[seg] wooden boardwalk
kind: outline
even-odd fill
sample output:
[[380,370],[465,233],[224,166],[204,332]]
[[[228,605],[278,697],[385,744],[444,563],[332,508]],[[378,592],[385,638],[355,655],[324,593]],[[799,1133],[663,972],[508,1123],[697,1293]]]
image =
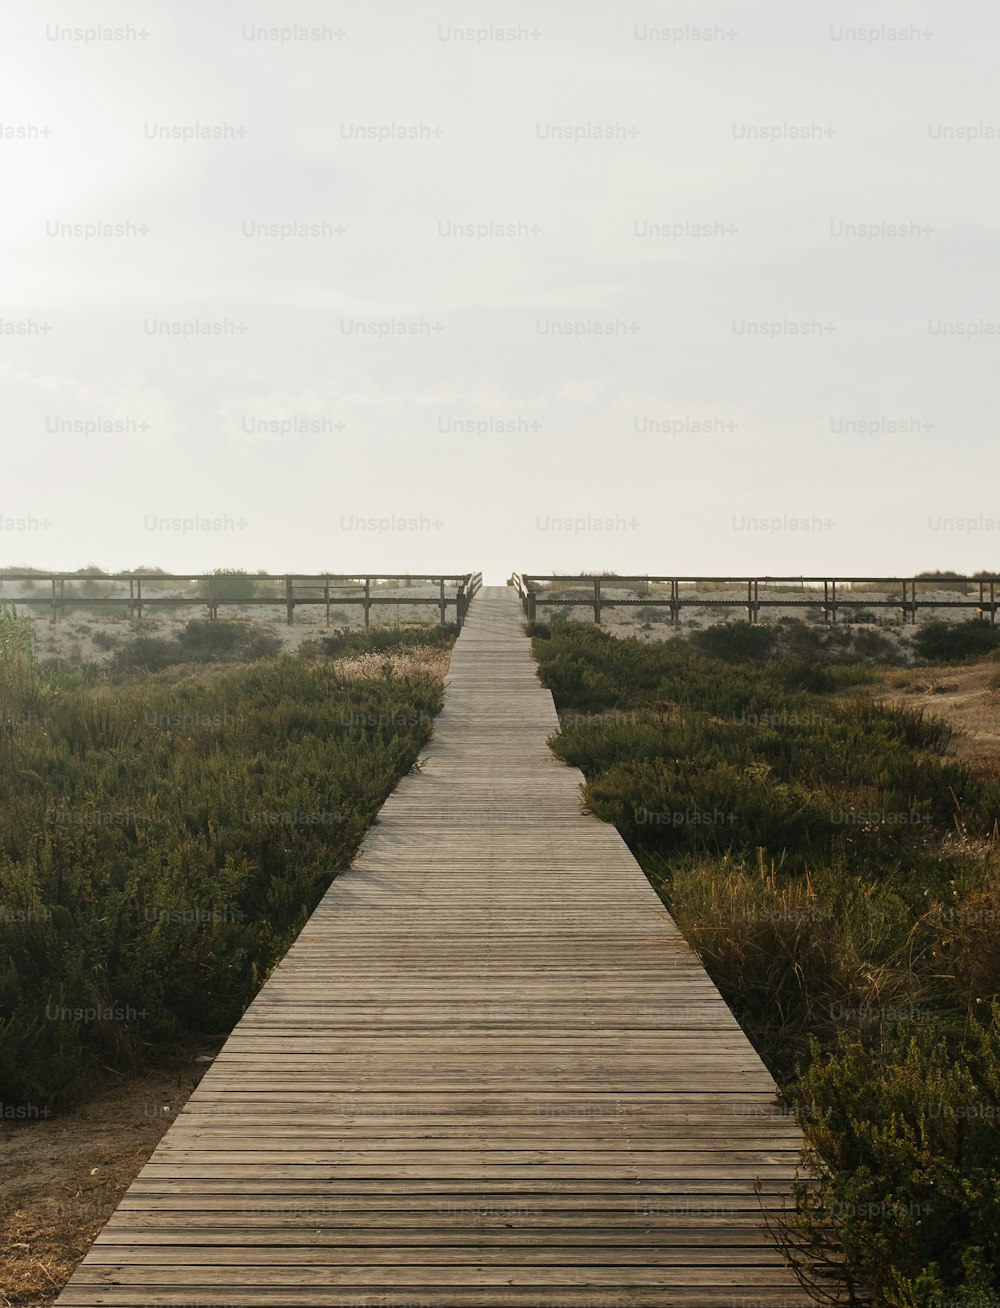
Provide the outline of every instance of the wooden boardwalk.
[[760,1225],[754,1177],[770,1196],[788,1190],[801,1144],[796,1125],[773,1105],[774,1083],[614,829],[580,812],[578,772],[555,761],[545,742],[558,723],[550,694],[539,686],[514,591],[486,587],[475,601],[453,657],[445,706],[419,772],[405,779],[386,804],[353,869],[340,876],[238,1026],[60,1297],[61,1305],[350,1305],[557,1308],[639,1305],[750,1308],[807,1304]]

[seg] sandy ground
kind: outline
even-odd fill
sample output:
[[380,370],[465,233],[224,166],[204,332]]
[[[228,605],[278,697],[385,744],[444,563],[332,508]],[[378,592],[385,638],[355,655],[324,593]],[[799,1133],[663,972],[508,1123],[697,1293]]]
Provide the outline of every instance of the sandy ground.
[[101,1090],[85,1106],[59,1117],[18,1124],[0,1123],[0,1153],[4,1161],[0,1175],[0,1304],[5,1308],[51,1305],[207,1067],[194,1059],[214,1055],[218,1046],[204,1045],[160,1069]]
[[956,729],[948,750],[950,754],[994,775],[1000,775],[1000,661],[991,658],[971,665],[913,669],[890,674],[879,690],[887,702],[920,708],[949,722]]

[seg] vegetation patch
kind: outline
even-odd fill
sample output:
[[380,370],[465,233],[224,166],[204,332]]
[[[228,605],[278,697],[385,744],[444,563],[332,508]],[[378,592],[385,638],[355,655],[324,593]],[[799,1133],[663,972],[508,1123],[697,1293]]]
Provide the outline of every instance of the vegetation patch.
[[458,632],[457,626],[451,624],[446,626],[396,627],[374,627],[358,629],[345,628],[320,638],[319,642],[323,653],[336,658],[342,658],[367,654],[405,652],[420,647],[448,649],[453,645]]
[[215,621],[197,619],[188,621],[173,637],[160,637],[138,626],[129,639],[119,646],[111,664],[117,672],[155,672],[179,663],[196,662],[250,662],[274,657],[281,651],[282,643],[278,636],[251,622],[230,620]]
[[932,716],[836,691],[863,687],[879,675],[875,663],[851,658],[857,636],[820,632],[830,643],[808,658],[801,629],[765,642],[734,622],[709,639],[651,642],[613,637],[587,623],[537,627],[533,644],[541,676],[567,721],[550,746],[585,774],[584,803],[618,827],[778,1081],[806,1134],[815,1177],[799,1189],[797,1210],[776,1232],[805,1282],[824,1273],[836,1283],[834,1302],[905,1307],[993,1303],[1000,1293],[1000,966],[995,943],[1000,925],[1000,782],[949,756],[950,728]]
[[1000,648],[1000,626],[984,622],[929,622],[918,627],[913,638],[914,651],[926,662],[952,664],[981,658]]
[[[368,826],[399,778],[412,768],[442,701],[442,681],[426,674],[349,678],[327,659],[312,663],[286,656],[184,676],[139,672],[113,687],[36,665],[28,625],[0,607],[0,1102],[37,1113],[80,1099],[105,1070],[136,1071],[154,1049],[230,1030],[273,966],[281,958],[336,873],[349,865]],[[206,657],[220,653],[212,638]]]

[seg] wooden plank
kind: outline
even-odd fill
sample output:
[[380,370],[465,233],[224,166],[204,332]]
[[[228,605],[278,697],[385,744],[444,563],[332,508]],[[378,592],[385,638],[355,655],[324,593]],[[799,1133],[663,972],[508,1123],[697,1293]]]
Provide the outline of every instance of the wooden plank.
[[768,1207],[779,1208],[800,1163],[801,1137],[760,1060],[616,832],[580,811],[580,773],[557,762],[546,743],[559,724],[550,695],[538,683],[513,589],[483,588],[472,602],[453,655],[444,707],[419,767],[387,800],[353,867],[339,876],[127,1193],[58,1302],[69,1308],[195,1304],[501,1306],[730,1308],[744,1300],[760,1308],[807,1304],[763,1228],[754,1182]]

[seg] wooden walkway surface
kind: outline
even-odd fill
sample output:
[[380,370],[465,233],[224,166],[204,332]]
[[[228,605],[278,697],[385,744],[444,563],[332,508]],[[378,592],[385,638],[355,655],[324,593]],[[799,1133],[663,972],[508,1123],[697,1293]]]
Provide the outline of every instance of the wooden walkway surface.
[[558,723],[550,694],[539,686],[514,592],[501,587],[481,591],[453,654],[445,705],[419,772],[403,780],[384,807],[354,867],[337,878],[289,953],[261,991],[66,1288],[60,1305],[224,1305],[624,1307],[755,1308],[807,1304],[760,1225],[754,1177],[775,1197],[789,1187],[802,1142],[794,1122],[773,1106],[774,1083],[614,829],[580,812],[579,772],[555,761],[545,742]]

